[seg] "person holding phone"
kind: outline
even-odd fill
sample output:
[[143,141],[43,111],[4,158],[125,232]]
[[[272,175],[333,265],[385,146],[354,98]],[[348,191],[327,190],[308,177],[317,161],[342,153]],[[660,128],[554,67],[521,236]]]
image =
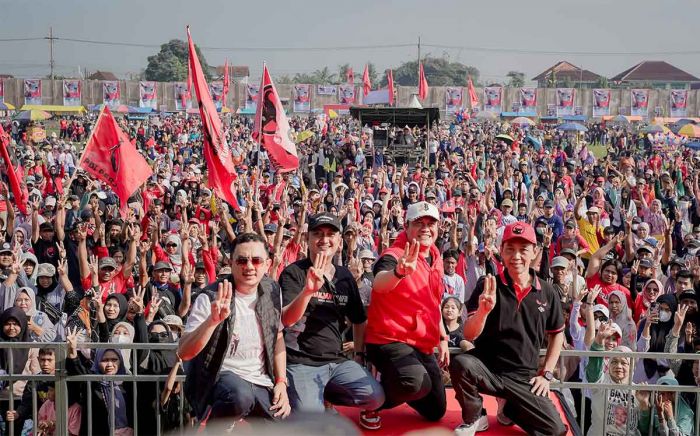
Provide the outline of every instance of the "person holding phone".
[[[678,307],[677,298],[672,294],[665,294],[658,297],[655,304],[651,304],[648,316],[640,321],[641,335],[637,344],[637,352],[664,352],[665,346],[666,338],[673,328],[674,322],[674,316]],[[634,376],[634,381],[638,383],[642,382],[655,383],[659,377],[666,375],[669,371],[670,365],[667,359],[643,359],[643,365],[636,365]]]

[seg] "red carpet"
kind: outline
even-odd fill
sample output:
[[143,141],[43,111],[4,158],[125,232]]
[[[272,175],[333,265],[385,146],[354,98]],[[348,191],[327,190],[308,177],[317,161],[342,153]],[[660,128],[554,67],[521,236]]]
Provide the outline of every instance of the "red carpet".
[[[368,436],[372,435],[377,436],[402,435],[408,432],[432,428],[437,428],[451,431],[462,423],[461,416],[461,410],[452,390],[447,389],[447,411],[442,420],[436,423],[430,423],[426,421],[406,404],[387,411],[382,411],[382,429],[378,431],[365,431],[364,434]],[[499,425],[496,418],[497,406],[495,398],[484,396],[484,405],[489,415],[489,431],[478,433],[478,435],[496,435],[500,436],[513,435],[527,435],[517,426],[506,427]],[[338,407],[338,411],[356,424],[358,423],[359,410],[354,408]],[[563,417],[563,413],[555,396],[550,394],[557,408]]]

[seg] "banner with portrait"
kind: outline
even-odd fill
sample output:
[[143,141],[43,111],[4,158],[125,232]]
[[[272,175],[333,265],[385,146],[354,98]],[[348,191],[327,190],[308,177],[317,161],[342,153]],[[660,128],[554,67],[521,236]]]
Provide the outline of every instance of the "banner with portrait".
[[556,103],[557,115],[558,117],[567,116],[573,116],[574,114],[575,88],[556,88]]
[[218,81],[209,83],[209,88],[211,96],[217,111],[221,111],[222,107],[223,107],[225,102],[223,101],[224,93],[224,87],[222,81]]
[[592,92],[593,96],[592,103],[592,117],[600,117],[610,115],[610,111],[611,89],[593,89]]
[[63,106],[81,106],[81,84],[80,80],[74,79],[65,79],[62,84],[63,88]]
[[295,84],[293,88],[294,92],[293,109],[294,112],[306,113],[310,112],[310,85],[306,84]]
[[3,103],[4,101],[4,82],[2,78],[0,78],[0,103]]
[[355,104],[355,88],[353,84],[339,84],[338,87],[338,95],[340,104]]
[[537,88],[524,88],[519,89],[519,101],[520,105],[517,112],[524,113],[537,113]]
[[30,105],[42,105],[42,83],[40,79],[25,79],[24,82],[24,92],[25,104]]
[[334,85],[317,85],[317,94],[320,95],[331,95],[329,96],[337,95],[337,87]]
[[463,87],[446,87],[445,98],[445,103],[446,113],[449,115],[454,114],[459,111],[460,111],[463,106]]
[[683,117],[687,116],[687,110],[688,90],[682,89],[684,90],[670,90],[670,117]]
[[120,105],[120,85],[118,81],[103,81],[103,103],[111,108],[115,107]]
[[502,111],[502,103],[503,87],[484,87],[484,100],[483,111],[495,113],[500,114]]
[[139,107],[144,108],[150,108],[156,111],[158,107],[157,102],[157,82],[151,81],[139,81]]
[[649,98],[649,89],[631,89],[630,98],[630,116],[641,116],[646,118],[648,115],[649,106],[648,108]]
[[257,105],[259,89],[259,83],[255,84],[247,84],[246,88],[246,92],[245,109],[249,111],[257,111]]
[[191,97],[188,92],[187,83],[183,82],[175,82],[173,87],[174,91],[175,109],[177,111],[187,110],[192,108],[192,104]]

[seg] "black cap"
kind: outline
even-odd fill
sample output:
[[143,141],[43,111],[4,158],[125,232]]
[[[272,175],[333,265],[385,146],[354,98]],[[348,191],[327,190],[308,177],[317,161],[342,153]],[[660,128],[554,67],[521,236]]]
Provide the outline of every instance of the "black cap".
[[10,243],[9,243],[6,242],[1,245],[0,246],[0,253],[7,253],[7,252],[11,253],[13,252],[12,247]]
[[543,206],[546,208],[550,207],[554,207],[554,204],[552,200],[548,199],[546,199]]
[[642,259],[639,264],[640,267],[647,268],[652,268],[653,266],[653,264],[651,260],[647,259]]
[[646,251],[650,253],[653,253],[653,251],[650,247],[646,245],[641,245],[637,250],[637,252]]
[[167,270],[172,271],[172,267],[166,262],[160,261],[156,263],[153,268],[153,271],[163,270]]
[[194,267],[195,270],[200,269],[206,269],[205,264],[202,262],[197,262]]
[[687,267],[685,263],[682,258],[675,257],[670,260],[669,265],[677,265],[682,267],[683,268]]
[[342,226],[340,222],[336,216],[332,214],[328,213],[321,213],[313,216],[309,219],[309,231],[314,230],[322,226],[329,226],[340,232],[342,231]]
[[693,288],[684,290],[679,294],[678,299],[679,302],[685,299],[690,299],[698,301],[697,300],[697,294]]
[[278,229],[278,228],[277,224],[271,223],[269,223],[264,225],[264,232],[267,233],[276,233]]
[[41,224],[40,223],[39,230],[42,231],[53,231],[55,230],[53,224],[50,222],[45,222]]
[[575,221],[570,219],[566,221],[565,226],[566,228],[570,228],[574,229],[576,228],[576,224]]

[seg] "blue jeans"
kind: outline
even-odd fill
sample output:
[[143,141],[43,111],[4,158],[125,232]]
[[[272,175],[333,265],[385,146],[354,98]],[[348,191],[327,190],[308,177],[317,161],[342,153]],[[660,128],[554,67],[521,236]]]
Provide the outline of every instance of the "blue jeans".
[[211,410],[210,419],[215,418],[230,417],[236,419],[243,418],[249,416],[259,417],[272,420],[276,419],[273,414],[269,409],[271,406],[272,389],[254,384],[243,379],[237,375],[227,371],[221,372],[212,390],[210,400],[212,404]]
[[367,410],[374,410],[378,408],[384,403],[385,398],[383,388],[367,370],[354,361],[350,360],[338,363],[331,363],[320,366],[313,366],[297,364],[287,364],[287,372],[289,383],[288,393],[293,412],[301,411],[320,412],[324,411],[324,400],[335,405],[357,407]]

